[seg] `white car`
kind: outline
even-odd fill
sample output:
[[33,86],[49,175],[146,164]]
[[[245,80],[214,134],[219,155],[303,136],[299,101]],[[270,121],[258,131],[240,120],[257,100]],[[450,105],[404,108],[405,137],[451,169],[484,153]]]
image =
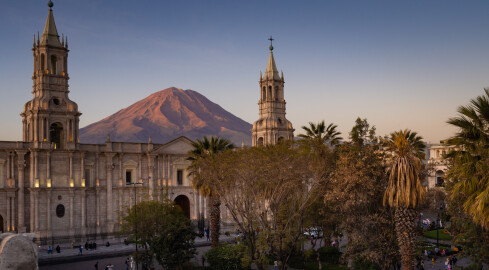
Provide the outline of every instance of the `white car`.
[[308,238],[313,237],[315,239],[323,237],[323,233],[321,229],[317,228],[309,228],[304,231],[304,235]]

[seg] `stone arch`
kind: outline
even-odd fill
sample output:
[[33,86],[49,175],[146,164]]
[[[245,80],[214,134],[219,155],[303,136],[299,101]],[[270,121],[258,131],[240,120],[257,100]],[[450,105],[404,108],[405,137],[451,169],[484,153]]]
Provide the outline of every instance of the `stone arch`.
[[183,195],[178,195],[174,200],[175,204],[179,206],[182,210],[185,216],[190,219],[190,201],[187,196]]
[[258,140],[257,145],[261,146],[264,145],[264,138],[263,137],[259,137]]
[[61,149],[63,144],[63,126],[61,123],[57,122],[50,124],[50,141],[52,145],[53,149]]

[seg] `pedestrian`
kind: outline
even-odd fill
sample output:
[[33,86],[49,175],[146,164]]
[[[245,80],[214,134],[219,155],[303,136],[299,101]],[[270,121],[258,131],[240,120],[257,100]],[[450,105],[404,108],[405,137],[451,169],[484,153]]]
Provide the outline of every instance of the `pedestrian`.
[[85,250],[88,250],[89,246],[88,241],[86,241],[85,246]]
[[98,270],[98,266],[99,262],[97,261],[94,266],[95,270]]
[[57,245],[56,249],[57,253],[60,253],[61,249],[59,245]]
[[278,270],[278,261],[275,260],[274,263],[274,270]]
[[110,244],[108,240],[106,243],[106,247],[110,247]]
[[48,254],[52,254],[53,252],[52,248],[53,247],[49,246],[47,252]]
[[96,242],[93,242],[93,249],[96,250],[97,246]]
[[114,266],[114,265],[110,263],[110,265],[109,263],[106,267],[107,270],[113,270]]
[[129,258],[126,258],[125,262],[126,268],[126,270],[129,270]]
[[206,241],[210,241],[210,231],[208,227],[205,229]]
[[83,248],[81,244],[78,249],[79,249],[79,254],[78,255],[82,256],[82,252]]

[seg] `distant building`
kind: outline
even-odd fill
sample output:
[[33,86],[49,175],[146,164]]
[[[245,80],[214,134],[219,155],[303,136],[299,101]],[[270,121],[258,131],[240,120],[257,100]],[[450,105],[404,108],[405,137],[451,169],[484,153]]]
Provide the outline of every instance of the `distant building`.
[[427,177],[427,184],[428,188],[439,187],[445,187],[445,175],[448,168],[448,161],[444,159],[444,156],[453,150],[457,148],[456,146],[449,146],[442,144],[428,144],[427,147],[428,153],[427,157],[427,161],[429,168],[429,173]]
[[[202,219],[207,216],[206,199],[191,187],[191,181],[187,169],[190,163],[187,159],[187,152],[192,149],[191,140],[181,136],[164,144],[152,144],[150,137],[147,143],[112,142],[109,136],[104,144],[79,144],[79,118],[81,114],[76,103],[69,99],[68,80],[68,40],[64,37],[60,38],[57,31],[50,1],[48,15],[42,36],[34,39],[33,46],[34,67],[33,80],[33,98],[25,104],[22,114],[23,136],[22,141],[0,141],[0,231],[29,232],[35,233],[39,243],[70,241],[82,241],[116,236],[121,224],[121,212],[135,204],[134,195],[137,194],[137,201],[152,199],[157,200],[168,197],[182,207],[186,216],[193,220]],[[145,183],[140,185],[135,182]]]
[[[270,54],[266,70],[264,76],[260,75],[260,79],[259,83],[260,87],[260,99],[258,103],[259,107],[259,119],[254,123],[251,131],[252,133],[252,146],[275,144],[281,139],[292,140],[294,138],[293,134],[294,130],[290,121],[287,120],[285,116],[286,112],[286,103],[284,97],[284,79],[283,72],[280,77],[273,57],[273,46],[270,44]],[[274,39],[270,38],[271,42]]]

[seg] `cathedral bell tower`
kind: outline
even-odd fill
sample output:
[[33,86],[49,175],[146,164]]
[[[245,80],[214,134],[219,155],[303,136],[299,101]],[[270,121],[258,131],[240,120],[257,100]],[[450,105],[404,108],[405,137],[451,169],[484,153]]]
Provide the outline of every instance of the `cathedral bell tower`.
[[272,37],[270,37],[270,54],[267,67],[264,76],[260,73],[260,79],[259,83],[260,87],[260,99],[258,103],[259,107],[259,119],[253,124],[252,133],[252,146],[275,144],[282,139],[292,140],[294,130],[290,121],[285,118],[286,110],[286,103],[284,97],[284,80],[283,73],[279,77],[273,54]]
[[69,99],[68,80],[68,41],[67,37],[61,37],[61,42],[57,31],[52,11],[53,3],[49,1],[49,10],[44,29],[40,40],[39,33],[34,37],[33,48],[34,65],[33,82],[33,99],[27,102],[24,106],[24,111],[21,113],[23,125],[23,142],[32,142],[34,148],[52,149],[54,150],[61,149],[70,150],[75,149],[78,141],[79,121],[80,114],[77,104]]

